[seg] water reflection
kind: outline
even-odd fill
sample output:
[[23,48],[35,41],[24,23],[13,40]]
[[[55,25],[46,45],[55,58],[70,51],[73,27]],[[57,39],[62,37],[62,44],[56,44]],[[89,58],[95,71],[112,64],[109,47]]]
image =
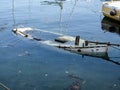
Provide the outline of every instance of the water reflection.
[[[28,24],[28,22],[22,22],[20,23],[20,22],[18,22],[19,20],[18,18],[21,18],[21,17],[18,17],[18,13],[21,13],[23,15],[24,15],[23,12],[21,12],[21,10],[17,10],[16,6],[17,7],[16,2],[15,0],[12,0],[11,6],[12,8],[11,7],[12,21],[13,21],[13,25],[14,27],[17,27],[18,25]],[[31,3],[32,3],[32,0],[28,0],[28,6],[27,6],[27,10],[28,10],[27,17],[26,19],[28,18],[28,21],[31,20],[31,15],[33,14],[31,13]],[[24,9],[26,9],[25,7]],[[25,17],[25,16],[24,16]],[[27,21],[27,20],[26,20]]]
[[43,1],[42,0],[41,5],[53,5],[61,7],[60,8],[60,12],[59,23],[60,21],[59,25],[60,31],[62,30],[62,13],[63,5],[63,1],[66,1],[64,0],[57,0],[53,1]]
[[63,1],[61,0],[57,0],[53,1],[43,1],[42,0],[41,5],[54,5],[59,6],[62,10],[63,8]]
[[105,32],[109,31],[109,32],[118,34],[119,36],[120,34],[120,22],[117,22],[106,17],[104,17],[101,22],[102,30]]
[[[107,54],[109,53],[88,53],[86,54],[78,52],[73,52],[81,55],[82,55],[83,59],[85,56],[95,57],[100,58],[109,62],[111,62],[117,65],[120,65],[120,62],[110,59],[112,58]],[[120,58],[119,56],[118,58]]]
[[15,9],[14,8],[15,4],[14,0],[12,0],[12,13],[13,21],[13,25],[14,27],[16,23],[15,18]]
[[[55,0],[53,1],[43,1],[42,0],[41,5],[50,5],[59,6],[60,7],[60,11],[59,24],[60,31],[61,31],[63,27],[62,26],[62,15],[63,7],[64,3],[68,0]],[[70,20],[75,10],[76,5],[77,5],[78,0],[74,0],[74,2],[71,10],[70,11],[70,15],[69,13],[68,20],[66,26],[67,31],[68,30],[70,22]]]

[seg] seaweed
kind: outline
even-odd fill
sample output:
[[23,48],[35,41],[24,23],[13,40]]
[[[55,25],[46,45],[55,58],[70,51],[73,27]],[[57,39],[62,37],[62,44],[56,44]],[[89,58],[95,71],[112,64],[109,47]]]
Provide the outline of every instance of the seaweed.
[[75,83],[74,81],[71,85],[64,89],[65,90],[81,90],[81,86],[80,82],[75,81]]

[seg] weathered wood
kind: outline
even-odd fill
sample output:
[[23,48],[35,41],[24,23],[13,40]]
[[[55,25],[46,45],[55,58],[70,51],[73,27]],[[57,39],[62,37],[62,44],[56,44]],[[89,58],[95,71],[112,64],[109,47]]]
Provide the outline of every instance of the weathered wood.
[[93,43],[100,44],[104,44],[110,46],[120,46],[120,44],[116,44],[108,42],[98,42],[92,41],[88,41],[88,43]]

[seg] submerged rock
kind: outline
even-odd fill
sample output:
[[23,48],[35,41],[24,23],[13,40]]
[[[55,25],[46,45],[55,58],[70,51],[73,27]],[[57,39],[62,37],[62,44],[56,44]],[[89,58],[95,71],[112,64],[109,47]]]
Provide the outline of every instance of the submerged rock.
[[74,83],[63,90],[81,90],[81,86],[79,82],[72,82]]

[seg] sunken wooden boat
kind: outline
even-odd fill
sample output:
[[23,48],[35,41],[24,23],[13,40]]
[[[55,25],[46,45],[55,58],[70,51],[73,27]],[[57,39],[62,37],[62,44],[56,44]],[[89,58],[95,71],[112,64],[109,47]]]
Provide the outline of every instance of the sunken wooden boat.
[[114,1],[113,0],[109,1],[103,2],[102,9],[103,15],[112,19],[117,20],[115,21],[120,21],[120,1]]
[[[40,42],[40,43],[56,47],[61,48],[68,51],[73,52],[84,55],[87,55],[99,57],[105,56],[108,51],[108,46],[111,45],[110,43],[98,42],[91,41],[85,40],[80,38],[80,36],[76,36],[76,37],[65,35],[58,33],[47,31],[39,29],[27,27],[22,27],[18,28],[12,29],[14,30],[12,31],[18,35],[21,35],[29,39],[30,39]],[[118,45],[119,47],[119,44],[112,44],[113,45]]]

